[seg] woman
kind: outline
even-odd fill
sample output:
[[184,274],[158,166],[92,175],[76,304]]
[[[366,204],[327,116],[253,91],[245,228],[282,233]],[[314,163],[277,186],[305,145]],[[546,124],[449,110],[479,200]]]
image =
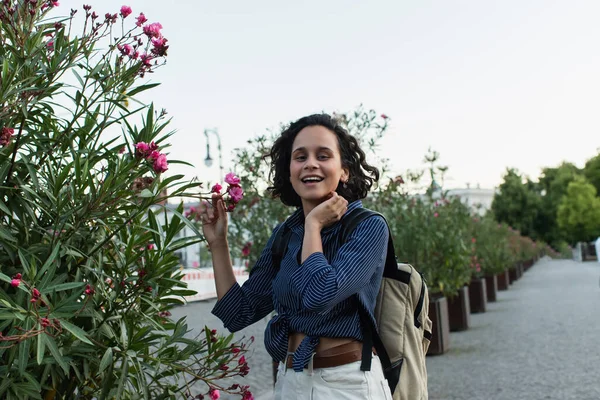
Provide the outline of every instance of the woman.
[[291,232],[288,248],[278,268],[273,264],[271,250],[274,237],[283,224],[276,228],[252,270],[249,279],[240,287],[234,278],[227,239],[227,216],[224,203],[217,194],[213,196],[212,205],[205,203],[201,216],[203,232],[211,248],[218,300],[212,311],[230,331],[238,331],[261,319],[274,310],[278,313],[268,324],[265,335],[265,346],[271,356],[280,362],[274,399],[392,399],[377,356],[373,356],[371,371],[360,371],[363,335],[358,309],[360,301],[372,317],[386,256],[388,235],[387,223],[379,216],[368,218],[359,224],[344,244],[339,242],[340,219],[348,212],[362,206],[361,201],[379,178],[379,171],[367,163],[357,141],[336,120],[323,113],[302,118],[290,125],[275,142],[270,153],[273,184],[269,189],[273,197],[280,198],[282,203],[299,208],[284,223]]

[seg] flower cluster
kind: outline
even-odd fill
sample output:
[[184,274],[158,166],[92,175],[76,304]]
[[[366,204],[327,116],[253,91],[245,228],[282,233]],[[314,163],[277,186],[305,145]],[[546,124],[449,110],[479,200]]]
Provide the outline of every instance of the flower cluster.
[[165,154],[158,151],[158,147],[153,141],[149,144],[144,142],[139,142],[135,145],[136,151],[136,157],[145,159],[152,164],[153,169],[156,173],[160,173],[164,172],[168,170],[168,165],[167,158]]
[[14,129],[12,128],[7,127],[3,127],[0,134],[0,146],[6,146],[9,144],[14,133]]
[[[206,202],[212,199],[212,197],[208,197],[213,193],[218,194],[225,199],[226,205],[226,209],[229,213],[234,210],[236,205],[243,199],[244,195],[243,189],[240,185],[241,180],[232,171],[225,176],[224,181],[228,186],[224,193],[222,193],[223,187],[221,184],[217,183],[213,185],[209,194],[198,196]],[[186,217],[196,221],[200,220],[201,209],[191,206],[185,213]]]

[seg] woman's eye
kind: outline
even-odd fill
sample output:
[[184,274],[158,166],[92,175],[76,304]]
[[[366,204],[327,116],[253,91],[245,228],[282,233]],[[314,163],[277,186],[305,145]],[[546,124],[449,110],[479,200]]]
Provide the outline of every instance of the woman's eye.
[[295,160],[300,161],[302,161],[306,159],[306,157],[304,156],[297,156],[295,159]]
[[330,158],[326,155],[320,155],[318,158],[318,159],[323,160]]

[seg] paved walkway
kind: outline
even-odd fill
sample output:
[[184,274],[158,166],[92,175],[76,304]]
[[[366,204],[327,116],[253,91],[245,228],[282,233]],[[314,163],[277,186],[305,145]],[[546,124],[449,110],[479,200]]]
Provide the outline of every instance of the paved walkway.
[[[539,262],[507,291],[499,292],[498,302],[488,304],[487,313],[471,315],[471,329],[451,334],[450,351],[444,355],[427,358],[430,400],[513,400],[517,399],[536,400],[600,400],[600,263],[581,263],[544,259]],[[249,355],[250,375],[237,381],[249,385],[257,400],[271,399],[272,394],[271,362],[263,344],[263,332],[267,321],[261,321],[239,333],[237,337],[254,335],[256,339],[253,354]],[[221,322],[210,314],[215,301],[197,302],[173,311],[175,319],[187,314],[189,326],[197,332],[205,325],[222,330]],[[221,396],[222,400],[234,399],[238,397]]]

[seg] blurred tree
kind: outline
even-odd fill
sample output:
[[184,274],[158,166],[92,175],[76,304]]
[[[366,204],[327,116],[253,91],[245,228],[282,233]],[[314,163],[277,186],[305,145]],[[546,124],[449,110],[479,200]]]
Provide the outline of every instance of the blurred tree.
[[598,154],[594,157],[588,160],[585,165],[583,172],[587,180],[596,188],[597,194],[600,194],[600,149],[598,149]]
[[568,185],[567,192],[561,201],[558,208],[557,218],[558,226],[563,229],[569,242],[573,244],[580,241],[589,241],[600,235],[600,198],[598,198],[596,188],[582,177],[578,177]]
[[523,235],[528,236],[535,240],[539,237],[534,226],[542,205],[540,196],[536,184],[528,179],[524,183],[524,179],[516,169],[509,168],[504,176],[503,181],[494,197],[492,204],[492,211],[497,221],[506,223],[513,228],[519,230]]
[[562,232],[557,223],[557,215],[559,204],[566,193],[568,185],[575,180],[576,177],[581,175],[582,171],[573,164],[568,162],[564,162],[557,167],[551,168],[552,167],[543,168],[537,185],[541,198],[541,206],[534,225],[534,228],[541,239],[550,244],[555,245],[565,238],[564,232]]

